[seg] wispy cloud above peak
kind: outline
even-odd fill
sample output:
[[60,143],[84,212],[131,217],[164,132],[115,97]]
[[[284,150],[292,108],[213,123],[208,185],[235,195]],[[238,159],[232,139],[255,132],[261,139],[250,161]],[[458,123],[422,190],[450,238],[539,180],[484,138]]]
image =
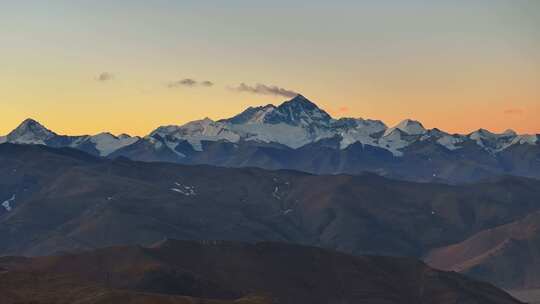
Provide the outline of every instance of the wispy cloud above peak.
[[298,95],[298,93],[292,90],[276,86],[270,85],[260,84],[260,83],[253,85],[249,85],[242,83],[238,86],[232,89],[239,92],[245,92],[254,94],[267,95],[281,96],[286,97],[294,97]]

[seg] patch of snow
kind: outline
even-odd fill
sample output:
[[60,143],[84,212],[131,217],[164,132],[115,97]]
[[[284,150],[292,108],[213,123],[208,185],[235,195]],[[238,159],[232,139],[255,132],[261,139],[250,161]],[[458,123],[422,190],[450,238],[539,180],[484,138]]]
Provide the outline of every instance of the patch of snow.
[[276,186],[272,194],[274,198],[278,199],[279,200],[282,198],[279,195],[279,188],[280,187]]
[[265,122],[266,118],[267,117],[272,114],[276,111],[276,107],[272,105],[268,105],[268,106],[260,108],[261,109],[255,112],[254,112],[252,116],[247,120],[244,122],[249,124],[251,123],[260,124]]
[[512,141],[510,145],[518,144],[522,145],[523,144],[535,145],[539,143],[540,141],[539,135],[518,135]]
[[191,122],[181,126],[168,126],[160,127],[150,134],[149,136],[158,135],[166,139],[169,137],[179,140],[185,140],[189,142],[196,151],[202,151],[202,146],[201,141],[216,141],[223,140],[234,143],[240,141],[240,135],[228,128],[227,124],[220,122],[216,122],[206,117],[205,119]]
[[5,201],[1,204],[5,209],[5,210],[9,212],[12,211],[13,207],[12,209],[11,203],[15,201],[16,197],[15,193],[11,198]]
[[476,141],[477,144],[482,147],[485,147],[484,142],[486,140],[488,140],[496,138],[496,134],[494,134],[484,129],[480,129],[474,132],[469,135],[469,138],[475,141]]
[[437,140],[437,143],[445,147],[450,150],[456,150],[462,148],[456,145],[463,142],[463,139],[449,135],[443,135],[442,137]]
[[121,148],[133,144],[140,139],[137,137],[133,137],[125,136],[117,137],[109,133],[101,133],[90,137],[90,141],[95,144],[96,148],[99,152],[101,156],[106,156]]
[[174,192],[176,192],[182,194],[186,196],[193,196],[197,195],[196,191],[194,186],[184,185],[181,184],[177,182],[174,183],[176,187],[171,188],[170,190]]
[[[342,140],[340,144],[340,148],[343,149],[354,143],[359,142],[364,145],[368,145],[377,146],[377,139],[373,135],[387,130],[387,126],[380,121],[373,120],[355,119],[349,119],[344,125],[341,129],[341,134]],[[343,118],[342,121],[346,121]]]
[[282,212],[284,213],[282,214],[286,215],[291,213],[295,210],[291,209],[288,209]]
[[229,128],[234,131],[247,141],[255,141],[267,143],[279,143],[294,149],[299,148],[305,145],[322,139],[331,137],[335,135],[331,130],[320,128],[315,128],[309,129],[284,123],[266,124],[242,124],[230,125]]
[[163,143],[155,138],[151,136],[146,136],[145,139],[146,140],[151,144],[152,144],[154,149],[157,150],[159,150],[163,148]]
[[399,150],[406,147],[411,143],[404,139],[402,132],[404,132],[399,129],[394,129],[389,133],[385,133],[385,135],[378,140],[378,146],[384,148],[388,150],[394,154],[394,156],[402,156],[403,152]]
[[[178,143],[165,140],[165,145],[172,151],[176,154],[181,157],[186,157],[186,155],[176,150],[176,148],[178,145]],[[193,148],[196,150],[198,149]],[[202,152],[202,149],[201,150]]]

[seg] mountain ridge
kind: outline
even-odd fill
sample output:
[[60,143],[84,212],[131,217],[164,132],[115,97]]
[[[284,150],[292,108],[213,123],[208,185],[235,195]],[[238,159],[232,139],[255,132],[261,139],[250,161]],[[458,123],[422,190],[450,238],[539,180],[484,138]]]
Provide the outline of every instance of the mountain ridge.
[[156,246],[147,247],[135,246],[119,246],[90,251],[35,258],[0,257],[0,292],[6,304],[25,303],[70,303],[77,301],[94,304],[133,303],[185,304],[190,303],[228,304],[239,303],[251,304],[350,303],[396,304],[401,303],[438,303],[517,304],[521,303],[505,292],[489,284],[471,279],[457,273],[438,271],[417,260],[410,258],[363,256],[354,256],[317,248],[273,242],[246,243],[218,241],[189,241],[167,240]]
[[[33,120],[27,120],[0,141],[23,144],[42,144],[52,147],[72,147],[100,157],[127,157],[135,160],[176,162],[187,164],[207,164],[232,167],[255,166],[267,169],[291,169],[314,173],[360,173],[364,171],[378,172],[387,176],[418,181],[444,180],[451,183],[472,181],[496,175],[509,174],[540,178],[540,148],[538,135],[520,135],[510,130],[499,135],[483,129],[467,134],[450,134],[438,129],[425,129],[421,122],[407,118],[395,126],[389,128],[383,121],[358,118],[343,118],[335,119],[304,96],[299,95],[277,106],[271,105],[251,107],[231,118],[216,120],[207,118],[190,122],[180,126],[176,125],[160,126],[144,137],[116,136],[106,132],[95,135],[72,136],[58,135]],[[331,148],[323,143],[333,139],[339,143]],[[414,162],[417,166],[407,165]]]
[[[482,128],[467,134],[448,133],[436,128],[429,130],[425,129],[421,122],[408,118],[403,120],[393,127],[388,127],[382,121],[369,119],[344,117],[337,119],[333,118],[325,111],[321,109],[314,103],[302,95],[298,95],[278,106],[271,104],[265,106],[251,107],[230,118],[215,120],[208,118],[193,121],[180,125],[161,126],[144,137],[133,137],[142,139],[150,137],[162,130],[172,132],[174,127],[179,128],[192,125],[193,123],[202,122],[212,123],[225,129],[230,130],[224,124],[229,123],[234,125],[251,124],[274,124],[285,123],[291,125],[302,125],[306,127],[313,127],[313,125],[324,126],[328,128],[335,128],[342,132],[362,124],[356,131],[372,134],[378,132],[384,131],[383,136],[390,135],[393,131],[398,129],[409,135],[421,135],[434,130],[443,135],[473,139],[478,142],[480,146],[485,146],[483,142],[499,137],[512,137],[512,144],[521,143],[534,144],[538,143],[538,134],[518,134],[510,129],[500,134],[494,133]],[[36,143],[43,144],[42,142],[54,136],[64,136],[51,131],[34,119],[28,118],[22,122],[19,126],[7,135],[5,141],[13,143],[32,144]],[[42,133],[36,142],[19,139],[23,135],[36,133],[35,129]],[[218,137],[214,140],[224,139],[233,142],[240,140],[241,135],[234,138]],[[376,132],[365,132],[372,123],[378,125]],[[115,136],[108,132],[103,132],[92,136],[97,136],[108,133],[115,137],[132,137],[126,134]],[[77,138],[91,136],[90,134],[80,136],[68,136]],[[497,151],[509,147],[507,145],[493,150]],[[330,135],[344,135],[340,132],[335,132]]]

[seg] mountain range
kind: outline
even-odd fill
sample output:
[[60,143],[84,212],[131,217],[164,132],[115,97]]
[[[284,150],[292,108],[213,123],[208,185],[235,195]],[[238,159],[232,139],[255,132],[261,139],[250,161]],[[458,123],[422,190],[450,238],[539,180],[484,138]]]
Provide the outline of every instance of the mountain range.
[[[425,258],[428,264],[444,269],[463,272],[505,288],[540,288],[540,268],[537,263],[528,263],[540,259],[540,253],[535,246],[539,234],[532,215],[539,212],[540,180],[508,176],[461,185],[399,181],[368,173],[360,175],[315,175],[289,170],[269,171],[257,168],[227,168],[202,165],[138,162],[124,158],[110,159],[97,157],[72,148],[51,148],[41,145],[1,144],[0,149],[0,210],[0,255],[36,256],[79,251],[119,245],[151,245],[164,239],[199,240],[226,240],[252,243],[262,241],[294,243],[320,247],[356,255],[369,254]],[[512,265],[509,276],[497,269]],[[511,254],[517,250],[524,256]]]
[[258,167],[268,169],[291,169],[320,174],[359,174],[365,172],[373,172],[384,176],[412,181],[457,183],[470,182],[505,174],[540,178],[540,154],[539,135],[520,135],[511,130],[496,134],[483,129],[467,134],[450,134],[438,129],[425,129],[420,122],[407,119],[393,127],[386,126],[382,121],[357,118],[334,118],[301,94],[278,106],[270,105],[249,108],[232,118],[215,121],[207,118],[182,125],[160,126],[145,137],[134,137],[124,134],[117,136],[107,133],[90,136],[73,136],[59,135],[30,118],[7,135],[0,138],[0,142],[23,144],[39,144],[51,147],[69,147],[81,150],[93,155],[111,158],[123,157],[143,161],[162,161],[186,164],[205,164],[230,167]]

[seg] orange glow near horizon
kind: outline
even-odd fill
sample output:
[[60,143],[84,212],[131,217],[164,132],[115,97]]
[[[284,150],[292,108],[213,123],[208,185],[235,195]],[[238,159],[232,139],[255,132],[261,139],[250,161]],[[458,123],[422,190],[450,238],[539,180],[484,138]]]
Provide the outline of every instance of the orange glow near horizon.
[[[230,117],[242,111],[249,106],[264,105],[270,103],[279,104],[286,99],[282,97],[254,96],[228,92],[224,89],[222,94],[217,94],[220,102],[207,102],[217,98],[203,94],[186,95],[180,98],[163,93],[149,96],[144,94],[127,97],[110,97],[113,99],[124,98],[130,102],[118,102],[111,104],[105,102],[98,106],[90,97],[78,96],[79,103],[67,107],[59,102],[36,107],[26,106],[4,109],[4,116],[0,124],[0,134],[5,135],[27,118],[34,118],[57,133],[71,135],[94,134],[107,131],[116,134],[126,133],[132,135],[144,136],[159,126],[172,124],[180,125],[190,121],[209,117],[215,120]],[[331,96],[321,100],[305,95],[335,118],[350,117],[383,120],[390,128],[406,118],[418,120],[427,128],[438,128],[450,133],[467,134],[481,128],[500,133],[507,129],[512,129],[519,133],[528,134],[540,133],[540,105],[521,97],[524,102],[519,104],[508,102],[502,98],[493,102],[477,102],[471,106],[463,102],[456,102],[452,105],[454,97],[449,96],[439,99],[440,106],[421,101],[432,99],[428,96],[403,98],[398,100],[378,98],[371,96],[354,99],[345,96],[341,98],[342,102],[327,102]],[[33,100],[28,99],[25,103],[31,105]],[[370,102],[361,102],[369,98]],[[409,106],[415,102],[415,106]]]

